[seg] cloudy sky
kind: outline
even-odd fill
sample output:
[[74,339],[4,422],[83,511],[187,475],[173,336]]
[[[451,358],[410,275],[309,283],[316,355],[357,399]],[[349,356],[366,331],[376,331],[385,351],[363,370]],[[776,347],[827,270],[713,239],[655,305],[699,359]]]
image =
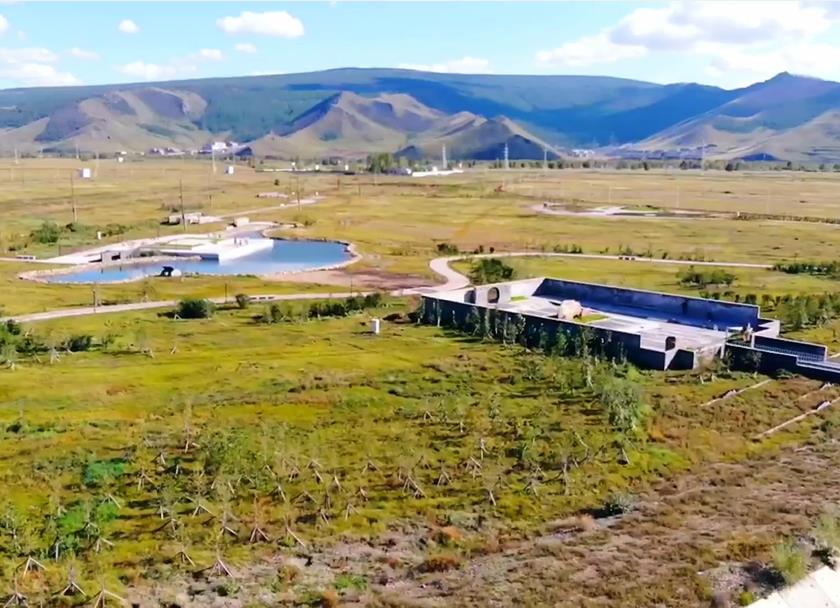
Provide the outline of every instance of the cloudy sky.
[[571,74],[611,75],[659,82],[700,82],[732,88],[765,79],[783,70],[840,81],[840,2],[797,1],[742,1],[633,3],[488,2],[436,3],[290,2],[284,3],[164,2],[0,2],[0,87],[89,84],[297,72],[347,66],[370,67],[399,67],[463,73]]

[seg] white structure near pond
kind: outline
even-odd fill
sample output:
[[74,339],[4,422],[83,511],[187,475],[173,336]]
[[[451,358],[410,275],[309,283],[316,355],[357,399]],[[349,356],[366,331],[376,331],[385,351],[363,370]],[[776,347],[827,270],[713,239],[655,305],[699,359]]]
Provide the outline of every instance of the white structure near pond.
[[231,260],[251,255],[260,251],[271,249],[274,243],[273,239],[257,237],[235,237],[214,239],[203,236],[184,236],[184,237],[169,241],[159,246],[156,251],[159,255],[179,257],[200,257],[204,259],[216,260],[220,262]]

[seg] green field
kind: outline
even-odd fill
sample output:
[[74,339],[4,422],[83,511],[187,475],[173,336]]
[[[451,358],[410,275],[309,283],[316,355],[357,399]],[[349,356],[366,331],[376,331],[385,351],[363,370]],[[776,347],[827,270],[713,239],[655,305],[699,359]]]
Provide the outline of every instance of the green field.
[[[547,200],[580,200],[589,205],[606,204],[603,194],[613,187],[612,204],[669,206],[671,187],[705,200],[685,199],[685,206],[720,210],[723,190],[726,210],[760,212],[759,193],[769,188],[773,197],[768,213],[789,213],[792,206],[804,215],[840,218],[840,208],[832,194],[839,178],[831,174],[731,173],[586,171],[518,171],[505,174],[487,170],[457,176],[410,182],[391,177],[272,173],[261,173],[242,166],[234,176],[213,175],[208,162],[194,161],[101,162],[96,179],[75,182],[78,221],[74,231],[64,228],[57,243],[44,246],[30,236],[45,220],[64,226],[73,222],[68,179],[76,160],[32,160],[0,169],[10,179],[0,194],[0,251],[12,256],[23,253],[44,257],[110,241],[178,233],[179,228],[159,224],[178,204],[181,189],[187,209],[200,209],[209,214],[246,214],[252,219],[299,223],[299,228],[279,230],[276,234],[293,238],[337,238],[355,243],[365,258],[347,272],[405,276],[408,283],[434,280],[427,261],[437,255],[436,245],[446,241],[468,252],[481,247],[500,251],[549,250],[577,245],[586,253],[630,253],[660,257],[729,261],[766,262],[821,259],[840,245],[840,231],[832,225],[805,222],[568,217],[539,215],[530,208]],[[49,307],[84,304],[92,300],[88,290],[46,285],[19,287],[23,299],[3,288],[0,304],[12,312],[39,311]],[[184,280],[188,287],[163,285],[164,281],[152,280],[157,293],[223,294],[225,281],[233,291],[283,292],[282,286],[242,278]],[[316,205],[273,209],[282,199],[256,199],[258,192],[273,191],[290,194],[295,202],[299,190],[305,198],[317,193],[325,198]],[[104,288],[105,297],[116,301],[142,299],[142,287],[131,285]],[[0,263],[0,280],[10,286],[18,284],[19,263]],[[96,230],[106,231],[109,225],[119,225],[121,233],[95,241]],[[190,226],[196,232],[220,227]],[[808,192],[807,203],[798,203],[804,189]],[[502,183],[506,192],[493,192]]]
[[[53,363],[20,360],[14,369],[3,370],[0,413],[3,471],[5,525],[15,527],[18,543],[4,542],[5,573],[33,554],[49,565],[46,574],[27,577],[24,587],[36,598],[59,587],[71,562],[86,589],[96,589],[103,577],[108,588],[130,596],[155,581],[178,581],[189,571],[172,562],[181,548],[200,566],[211,566],[218,553],[246,581],[255,559],[306,551],[328,556],[344,545],[389,534],[448,534],[456,537],[415,552],[404,572],[423,572],[422,564],[439,557],[459,563],[501,535],[511,541],[539,534],[547,522],[600,507],[611,496],[642,493],[661,481],[686,475],[710,463],[751,458],[803,440],[825,417],[755,445],[750,437],[796,414],[811,403],[794,398],[818,387],[818,383],[787,379],[728,403],[706,408],[700,405],[731,387],[755,383],[751,377],[719,371],[715,382],[708,382],[709,374],[656,374],[588,360],[546,358],[514,347],[482,343],[403,321],[387,323],[381,337],[368,334],[366,315],[341,319],[262,325],[253,320],[259,309],[223,311],[209,321],[176,321],[152,314],[72,320],[72,332],[89,334],[107,343],[88,352],[63,354]],[[653,412],[642,434],[626,443],[611,431],[597,397],[598,385],[617,375],[638,384]],[[277,593],[308,594],[315,580],[302,573],[299,582],[278,583]],[[67,321],[34,325],[36,336],[67,336]],[[251,546],[246,541],[256,521],[273,542]],[[754,549],[761,555],[774,540],[771,526]],[[368,580],[376,568],[357,563],[353,575]],[[316,585],[318,592],[335,588],[338,571]],[[224,511],[235,534],[216,534]],[[191,516],[198,501],[217,515]],[[61,549],[58,562],[46,558],[57,539]],[[101,538],[115,543],[98,553],[94,548]],[[382,313],[404,311],[405,304],[396,302]],[[681,581],[660,580],[665,589]]]
[[[73,576],[91,597],[103,587],[141,606],[488,606],[706,606],[722,587],[734,601],[742,591],[768,592],[774,546],[789,536],[805,536],[822,511],[840,503],[839,411],[830,407],[759,441],[755,436],[840,395],[840,389],[797,377],[767,378],[729,371],[723,364],[691,372],[651,372],[593,357],[558,357],[413,323],[417,299],[393,298],[381,308],[336,317],[309,314],[309,302],[283,304],[275,323],[263,323],[264,305],[224,306],[209,320],[175,320],[169,310],[55,319],[0,332],[0,599],[18,589],[35,605],[82,604],[85,598],[55,598]],[[538,215],[530,208],[546,199],[602,204],[670,206],[671,186],[679,183],[681,205],[707,209],[783,213],[799,196],[803,215],[840,218],[833,175],[564,171],[484,171],[425,182],[376,177],[260,173],[241,166],[235,176],[214,176],[204,161],[101,163],[96,180],[74,184],[79,224],[48,246],[31,235],[47,219],[62,227],[72,221],[68,182],[74,161],[38,160],[0,167],[9,182],[0,194],[0,255],[43,255],[95,245],[95,231],[114,223],[123,226],[110,240],[146,237],[178,229],[158,225],[179,198],[179,180],[189,207],[299,225],[278,233],[353,241],[364,258],[346,270],[318,274],[314,283],[253,277],[192,277],[95,286],[100,303],[266,294],[338,292],[436,280],[427,264],[445,250],[558,251],[763,263],[829,258],[840,242],[836,226],[811,222],[599,218]],[[625,260],[535,257],[506,258],[517,278],[549,276],[728,299],[756,299],[772,317],[790,297],[837,293],[837,277],[730,268],[726,285],[700,286],[684,280],[687,267]],[[19,272],[43,267],[19,261],[0,262],[0,305],[6,315],[91,305],[95,287],[37,283],[16,278]],[[824,318],[812,315],[787,334],[840,347],[840,320],[832,310]],[[279,201],[255,198],[259,191],[298,189],[325,197],[315,205],[254,211]],[[24,572],[27,557],[38,559],[45,571]],[[370,334],[371,317],[384,318],[382,335]],[[764,568],[752,579],[743,566],[751,561]],[[467,259],[452,266],[467,274],[473,265]],[[729,390],[755,387],[719,401]]]

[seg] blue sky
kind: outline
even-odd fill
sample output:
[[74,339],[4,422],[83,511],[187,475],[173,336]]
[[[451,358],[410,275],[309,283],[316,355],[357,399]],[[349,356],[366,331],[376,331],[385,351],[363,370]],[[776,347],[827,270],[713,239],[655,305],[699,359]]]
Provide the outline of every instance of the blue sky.
[[693,81],[732,87],[768,78],[782,70],[840,80],[840,4],[805,1],[666,2],[650,3],[595,2],[589,3],[533,2],[389,3],[341,2],[232,3],[222,2],[122,2],[0,3],[0,87],[107,83],[182,78],[298,72],[346,66],[373,67],[406,67],[436,71],[533,74],[599,74],[663,82]]

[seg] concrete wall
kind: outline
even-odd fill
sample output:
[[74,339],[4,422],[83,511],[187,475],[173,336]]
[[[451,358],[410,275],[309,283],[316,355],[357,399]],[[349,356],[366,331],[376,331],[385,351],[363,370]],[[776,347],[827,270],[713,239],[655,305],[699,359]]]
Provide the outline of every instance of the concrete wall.
[[827,356],[827,347],[823,345],[806,342],[797,341],[774,337],[760,336],[754,336],[754,347],[761,349],[778,350],[801,356],[806,359],[816,359],[823,362]]
[[587,339],[588,347],[593,351],[608,357],[624,358],[640,367],[652,369],[692,369],[696,361],[695,353],[681,349],[667,351],[641,348],[641,335],[580,324],[570,321],[529,316],[482,306],[448,300],[440,300],[432,296],[423,296],[424,304],[424,322],[428,324],[438,324],[445,327],[463,328],[470,318],[470,310],[474,309],[477,315],[494,315],[498,323],[502,323],[502,318],[507,317],[508,323],[513,324],[517,319],[521,319],[524,337],[520,340],[533,347],[539,346],[541,338],[545,337],[554,343],[559,332],[565,333],[567,343],[581,339],[583,333]]
[[683,296],[555,279],[545,279],[534,294],[559,299],[576,299],[587,305],[597,309],[600,303],[603,307],[630,308],[651,310],[661,317],[690,320],[695,324],[707,327],[742,327],[748,324],[756,328],[759,317],[759,306],[716,301]]
[[726,348],[731,354],[733,368],[749,371],[758,371],[762,373],[773,375],[782,370],[809,378],[826,382],[836,383],[840,382],[840,366],[822,365],[801,359],[794,354],[763,350],[745,345],[729,343]]

